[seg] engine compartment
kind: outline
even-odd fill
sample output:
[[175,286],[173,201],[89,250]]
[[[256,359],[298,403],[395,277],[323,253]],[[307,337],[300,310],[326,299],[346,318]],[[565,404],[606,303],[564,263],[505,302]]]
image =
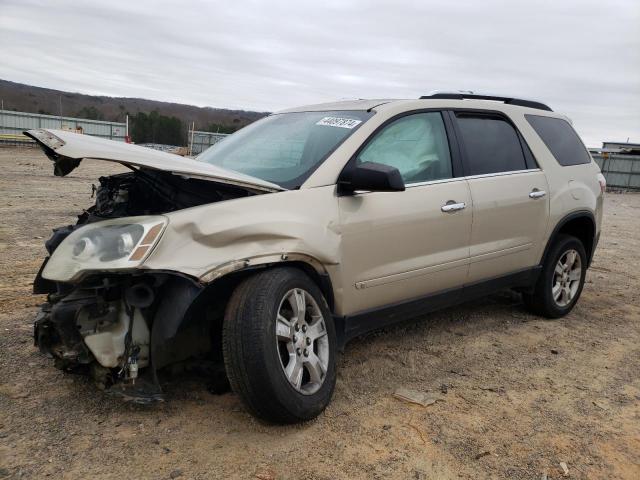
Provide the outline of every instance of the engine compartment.
[[79,217],[80,223],[85,223],[102,219],[141,215],[160,214],[206,204],[254,195],[255,193],[243,188],[210,181],[179,176],[169,172],[140,168],[127,173],[118,174],[99,178],[99,186],[94,188],[96,204]]

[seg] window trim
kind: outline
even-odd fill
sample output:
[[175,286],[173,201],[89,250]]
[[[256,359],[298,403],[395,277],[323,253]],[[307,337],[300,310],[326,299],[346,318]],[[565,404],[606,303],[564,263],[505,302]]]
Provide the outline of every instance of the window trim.
[[474,175],[462,177],[467,180],[471,180],[481,178],[487,178],[499,176],[505,176],[518,174],[533,173],[543,171],[539,168],[532,168],[528,169],[516,170],[482,174]]
[[[504,174],[529,172],[530,171],[541,170],[540,165],[532,150],[524,138],[521,132],[509,116],[503,112],[495,110],[481,109],[449,108],[447,112],[458,140],[462,162],[462,168],[465,178],[478,178],[488,176],[494,176]],[[498,117],[510,125],[515,130],[522,152],[522,156],[527,167],[527,160],[524,147],[526,146],[531,153],[534,164],[532,167],[519,170],[511,170],[474,175],[468,175],[469,164],[466,149],[457,119],[457,113],[465,113],[475,117],[489,116]]]
[[410,184],[406,184],[404,188],[409,188],[420,187],[435,184],[450,183],[458,181],[466,180],[467,177],[450,177],[450,178],[434,180],[419,182],[415,182]]
[[374,138],[385,128],[390,124],[404,117],[416,114],[425,113],[440,113],[445,128],[445,132],[449,148],[452,171],[452,177],[444,179],[422,182],[405,183],[405,188],[409,188],[434,183],[443,183],[449,181],[460,180],[464,178],[464,174],[460,149],[448,113],[449,109],[437,108],[424,108],[406,111],[395,115],[387,119],[374,130],[361,144],[356,151],[345,164],[338,176],[338,180],[347,169],[353,168],[359,155]]

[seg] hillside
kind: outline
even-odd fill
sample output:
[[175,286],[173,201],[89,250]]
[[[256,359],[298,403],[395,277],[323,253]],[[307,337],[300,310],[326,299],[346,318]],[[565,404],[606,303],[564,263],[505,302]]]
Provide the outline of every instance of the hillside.
[[188,123],[195,122],[196,130],[210,130],[231,131],[248,124],[266,115],[265,112],[220,109],[135,98],[98,96],[94,96],[26,85],[0,79],[0,97],[6,110],[11,110],[56,115],[123,122],[127,113],[133,117],[139,112],[148,113],[155,111],[164,116],[178,118],[182,123],[185,130]]

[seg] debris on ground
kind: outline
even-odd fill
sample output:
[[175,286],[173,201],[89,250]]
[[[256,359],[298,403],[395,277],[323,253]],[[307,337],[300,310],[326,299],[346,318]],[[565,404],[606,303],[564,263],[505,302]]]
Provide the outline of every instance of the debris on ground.
[[569,475],[569,471],[566,463],[564,462],[560,462],[560,466],[563,472],[563,476],[567,476]]
[[488,450],[483,450],[485,451],[482,451],[477,454],[476,453],[475,459],[478,460],[483,457],[490,455],[492,453]]
[[602,410],[609,410],[609,408],[601,403],[601,402],[596,401],[592,401],[592,404]]
[[259,468],[256,472],[254,476],[255,479],[260,480],[275,480],[276,476],[276,474],[274,470],[270,467],[262,467],[264,468]]
[[404,388],[398,388],[393,394],[394,397],[398,399],[406,402],[420,405],[424,407],[432,405],[441,399],[428,395],[427,393],[411,390]]
[[487,391],[500,394],[505,392],[505,391],[504,387],[483,386],[482,386],[481,386],[477,388],[483,391]]

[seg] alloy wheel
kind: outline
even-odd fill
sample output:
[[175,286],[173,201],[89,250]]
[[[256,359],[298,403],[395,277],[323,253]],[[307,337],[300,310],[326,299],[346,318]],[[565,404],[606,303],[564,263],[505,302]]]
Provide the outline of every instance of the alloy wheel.
[[300,288],[294,288],[286,293],[280,303],[278,310],[276,322],[276,342],[281,365],[284,373],[291,385],[300,393],[310,395],[318,391],[324,382],[329,363],[329,344],[325,320],[316,301],[310,293]]
[[561,307],[565,307],[570,304],[576,295],[579,289],[582,275],[582,264],[580,255],[576,250],[570,249],[563,253],[558,261],[554,270],[554,275],[552,285],[552,295],[556,304]]

